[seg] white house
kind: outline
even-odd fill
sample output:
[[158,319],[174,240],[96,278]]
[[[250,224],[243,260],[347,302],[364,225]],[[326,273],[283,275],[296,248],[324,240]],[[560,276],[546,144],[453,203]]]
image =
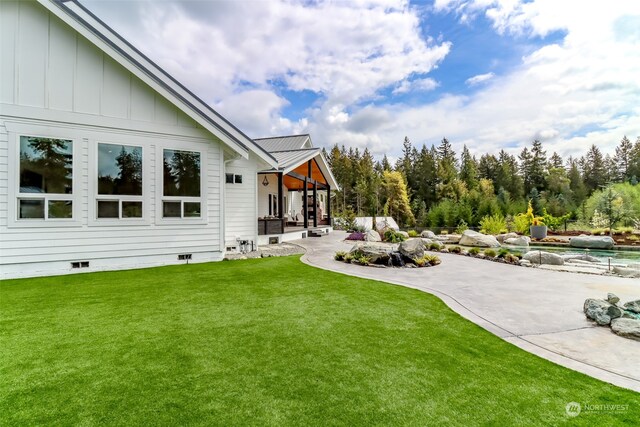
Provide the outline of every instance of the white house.
[[0,10],[0,277],[5,278],[221,260],[227,251],[255,248],[261,244],[311,236],[331,230],[330,196],[337,184],[320,150],[313,147],[309,135],[252,140],[140,52],[76,1],[44,0],[1,1]]

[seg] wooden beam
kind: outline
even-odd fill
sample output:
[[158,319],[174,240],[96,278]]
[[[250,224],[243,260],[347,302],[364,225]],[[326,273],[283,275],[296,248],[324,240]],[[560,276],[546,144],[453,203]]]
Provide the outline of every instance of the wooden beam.
[[308,189],[307,191],[308,184],[306,176],[304,180],[303,199],[303,216],[304,222],[303,224],[305,229],[308,228]]
[[330,227],[331,225],[331,189],[330,185],[327,185],[327,217],[329,224]]

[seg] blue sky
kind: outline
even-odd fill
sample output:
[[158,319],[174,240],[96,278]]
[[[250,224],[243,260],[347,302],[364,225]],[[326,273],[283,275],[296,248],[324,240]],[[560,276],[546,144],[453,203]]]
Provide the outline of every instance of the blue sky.
[[600,2],[540,0],[444,0],[409,2],[402,0],[360,0],[347,2],[254,0],[246,1],[139,0],[129,1],[84,0],[85,5],[252,137],[310,132],[316,145],[343,144],[394,157],[399,155],[404,135],[417,144],[437,144],[445,135],[458,151],[465,144],[475,153],[496,152],[503,148],[516,152],[534,139],[541,139],[549,152],[557,151],[564,155],[581,154],[593,143],[610,152],[624,134],[634,141],[640,134],[640,2],[609,0],[605,9]]

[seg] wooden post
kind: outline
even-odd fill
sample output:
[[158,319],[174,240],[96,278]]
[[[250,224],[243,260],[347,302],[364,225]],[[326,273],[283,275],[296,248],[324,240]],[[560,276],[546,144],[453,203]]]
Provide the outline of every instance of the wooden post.
[[327,211],[327,219],[330,227],[332,225],[331,216],[331,188],[327,183],[327,207],[326,205]]
[[307,188],[308,184],[308,179],[306,176],[304,179],[303,200],[303,209],[304,229],[308,228],[308,192]]
[[313,222],[313,226],[317,228],[318,226],[318,211],[317,206],[318,208],[317,197],[317,181],[314,181],[313,188],[313,216],[314,214]]
[[278,218],[282,219],[284,217],[283,188],[282,190],[283,184],[283,176],[282,172],[277,174],[278,180],[278,199],[277,203],[278,209]]

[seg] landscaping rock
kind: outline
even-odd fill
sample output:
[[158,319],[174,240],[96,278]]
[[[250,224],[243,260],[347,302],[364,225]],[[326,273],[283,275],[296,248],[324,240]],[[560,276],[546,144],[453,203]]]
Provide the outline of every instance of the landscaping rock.
[[519,262],[519,265],[524,266],[531,266],[532,264],[531,262],[525,259],[521,259]]
[[622,267],[618,266],[614,266],[613,268],[613,272],[623,277],[632,278],[640,278],[640,270],[633,268]]
[[349,253],[360,252],[369,258],[371,263],[378,264],[384,264],[388,263],[392,249],[391,246],[379,243],[375,243],[359,243],[353,246]]
[[444,247],[444,245],[441,241],[424,238],[421,239],[425,247],[426,245],[427,247],[435,243],[436,244],[438,245],[438,249],[440,249]]
[[523,255],[523,259],[530,261],[533,264],[564,265],[564,258],[557,254],[541,251],[530,251]]
[[640,300],[630,301],[624,304],[624,308],[629,311],[640,314]]
[[499,234],[495,236],[499,243],[504,243],[506,239],[514,238],[518,238],[518,234],[514,232],[511,232],[507,233]]
[[462,236],[459,234],[444,234],[446,235],[437,236],[437,239],[446,243],[451,244],[458,244],[460,241]]
[[638,341],[640,341],[640,320],[636,319],[620,318],[611,321],[611,328],[613,332],[620,336]]
[[620,300],[620,298],[614,294],[612,293],[608,293],[607,295],[607,299],[606,301],[611,304],[615,304],[619,302]]
[[421,237],[423,238],[432,239],[436,239],[436,237],[435,233],[430,230],[424,230],[423,232],[422,230]]
[[416,239],[411,239],[400,243],[398,250],[402,255],[410,259],[419,258],[424,257],[424,245],[422,239]]
[[601,260],[593,256],[586,254],[582,254],[578,255],[562,255],[566,262],[576,260],[593,263],[599,263],[602,261]]
[[403,231],[398,231],[398,234],[402,235],[406,239],[408,239],[410,237],[408,233],[409,232]]
[[382,240],[379,233],[375,230],[369,230],[365,235],[365,241],[370,242],[379,242]]
[[623,310],[603,300],[590,298],[585,300],[583,308],[585,315],[590,319],[594,320],[599,325],[609,325],[612,319],[618,318],[622,316]]
[[607,236],[584,236],[580,235],[582,236],[571,237],[569,243],[571,247],[583,248],[596,249],[611,249],[615,246],[615,241],[611,237]]
[[631,263],[626,266],[629,268],[636,269],[640,270],[640,263]]
[[503,243],[508,245],[519,246],[529,246],[530,240],[530,238],[526,236],[521,236],[517,237],[512,237],[504,239]]
[[491,235],[487,235],[471,230],[467,230],[463,233],[459,243],[464,246],[485,247],[500,247],[501,245],[495,237]]

